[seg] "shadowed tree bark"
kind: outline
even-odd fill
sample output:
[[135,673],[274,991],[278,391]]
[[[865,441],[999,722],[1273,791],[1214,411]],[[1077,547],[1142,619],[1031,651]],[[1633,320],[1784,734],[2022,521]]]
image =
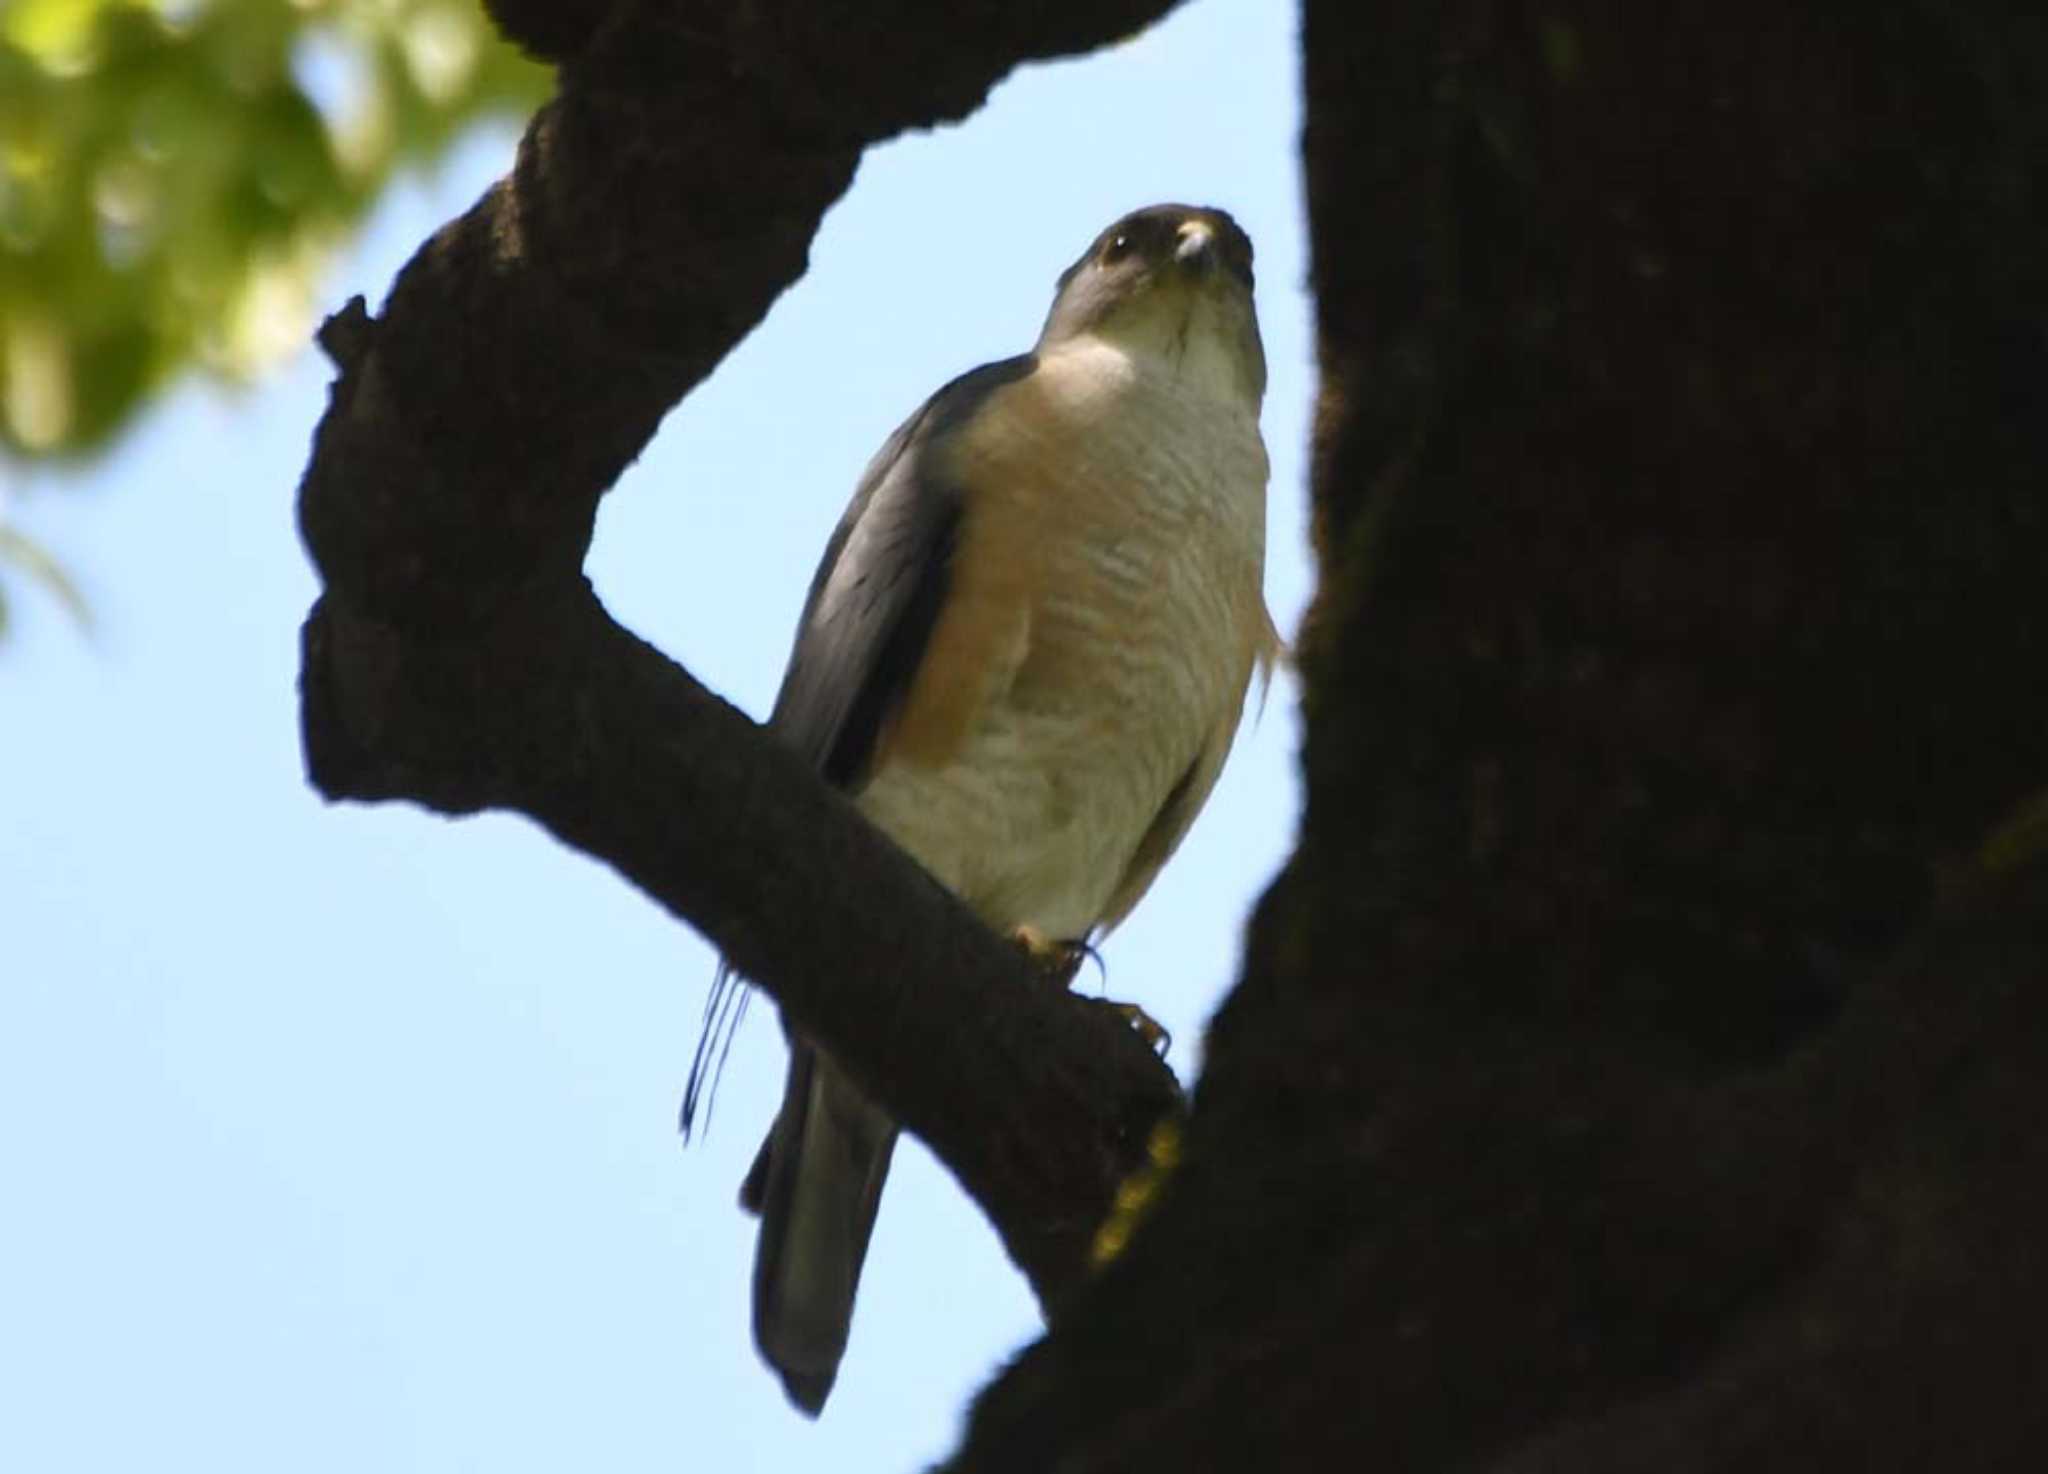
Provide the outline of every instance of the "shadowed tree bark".
[[1999,5],[1887,8],[1838,23],[1769,6],[1309,1],[1305,28],[1306,152],[1323,377],[1314,488],[1322,583],[1305,642],[1307,807],[1299,851],[1257,915],[1245,975],[1215,1024],[1180,1169],[1135,1243],[1063,1324],[981,1399],[960,1469],[2010,1470],[2048,1466],[2047,1154],[2031,1124],[2048,1095],[2048,900],[2038,796],[2048,775],[2048,112],[2048,28]]
[[[766,311],[867,140],[969,107],[1013,61],[1109,40],[1166,4],[887,5],[896,58],[838,54],[829,5],[619,6],[592,29],[505,0],[514,32],[565,60],[561,93],[530,129],[517,172],[408,266],[379,322],[345,315],[327,335],[344,370],[302,491],[302,521],[328,587],[306,628],[305,735],[313,779],[330,796],[521,808],[624,873],[727,950],[961,1176],[1058,1317],[976,1406],[959,1469],[2010,1470],[2048,1465],[2048,1149],[2033,1129],[2048,1083],[2048,24],[2005,4],[1888,7],[1833,23],[1775,6],[1307,0],[1305,146],[1323,374],[1314,491],[1322,585],[1303,645],[1308,802],[1298,851],[1255,915],[1244,977],[1217,1020],[1180,1157],[1122,1255],[1089,1279],[1085,1247],[1170,1096],[1155,1062],[1100,1012],[1048,989],[743,719],[603,616],[579,575],[596,499],[668,407]],[[832,879],[874,874],[857,906]]]

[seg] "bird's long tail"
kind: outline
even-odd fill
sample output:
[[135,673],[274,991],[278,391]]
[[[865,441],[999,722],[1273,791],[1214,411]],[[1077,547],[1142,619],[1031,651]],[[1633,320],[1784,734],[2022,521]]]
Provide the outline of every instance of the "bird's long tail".
[[864,1097],[818,1050],[794,1040],[783,1105],[740,1192],[741,1206],[761,1216],[754,1277],[754,1332],[759,1349],[781,1377],[791,1401],[815,1417],[829,1393],[846,1344],[857,1286],[896,1138],[896,1125]]

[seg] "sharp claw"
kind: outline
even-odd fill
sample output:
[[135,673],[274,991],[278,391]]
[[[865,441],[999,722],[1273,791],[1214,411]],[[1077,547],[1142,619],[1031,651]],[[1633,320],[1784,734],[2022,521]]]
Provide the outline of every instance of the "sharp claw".
[[1121,1003],[1112,1005],[1126,1020],[1129,1025],[1162,1057],[1171,1049],[1171,1033],[1135,1004]]
[[[1085,939],[1052,940],[1031,926],[1015,928],[1009,938],[1022,951],[1033,968],[1049,982],[1063,988],[1070,985],[1085,960],[1094,960],[1098,967],[1102,966],[1100,955]],[[1172,1034],[1136,1004],[1110,1003],[1111,1007],[1162,1057],[1170,1050]]]
[[1096,956],[1093,948],[1083,939],[1052,940],[1030,927],[1019,927],[1011,935],[1012,943],[1023,951],[1031,965],[1048,981],[1064,988],[1070,985],[1085,960]]

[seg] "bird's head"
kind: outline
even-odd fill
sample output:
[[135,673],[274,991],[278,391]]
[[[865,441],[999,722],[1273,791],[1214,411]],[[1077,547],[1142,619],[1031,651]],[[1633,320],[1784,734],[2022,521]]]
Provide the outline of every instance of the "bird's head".
[[1254,414],[1265,389],[1266,369],[1253,300],[1253,248],[1249,237],[1225,211],[1212,208],[1163,203],[1134,211],[1105,229],[1059,278],[1056,296],[1038,343],[1044,352],[1090,337],[1132,354],[1162,358],[1178,375],[1195,380],[1212,380],[1216,392],[1248,399]]

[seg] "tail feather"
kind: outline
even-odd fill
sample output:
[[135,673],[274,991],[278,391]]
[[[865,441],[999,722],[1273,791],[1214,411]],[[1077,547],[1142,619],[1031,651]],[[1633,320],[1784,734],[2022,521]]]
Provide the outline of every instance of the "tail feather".
[[794,1040],[782,1109],[741,1191],[742,1205],[761,1213],[754,1281],[754,1331],[762,1354],[778,1372],[793,1403],[814,1417],[823,1406],[844,1351],[860,1274],[870,1240],[896,1136],[896,1125],[870,1102],[817,1050]]
[[701,1032],[689,1071],[679,1114],[679,1130],[687,1142],[694,1132],[700,1112],[707,1126],[716,1091],[740,1023],[743,1021],[752,990],[734,969],[721,958],[706,1000]]

